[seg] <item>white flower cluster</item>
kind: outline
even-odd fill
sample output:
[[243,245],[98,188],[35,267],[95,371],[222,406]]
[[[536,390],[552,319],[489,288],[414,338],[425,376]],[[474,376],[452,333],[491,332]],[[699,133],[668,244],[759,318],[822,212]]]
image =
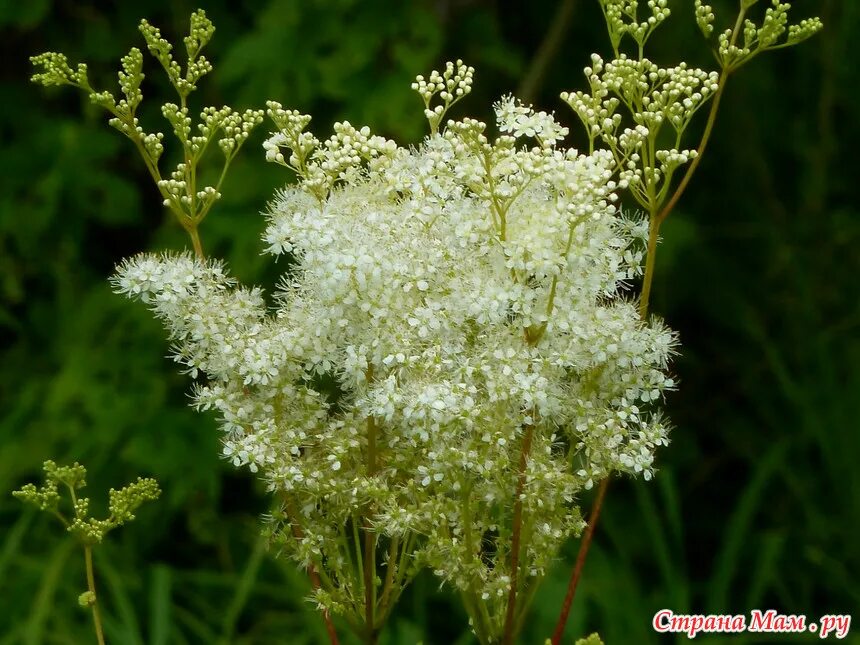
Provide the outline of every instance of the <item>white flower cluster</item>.
[[[464,591],[477,594],[501,628],[512,571],[509,566],[513,502],[521,460],[525,452],[524,533],[520,582],[540,576],[567,537],[582,528],[576,495],[613,471],[651,477],[656,447],[667,443],[667,429],[656,409],[663,391],[674,386],[666,368],[676,337],[659,322],[643,322],[621,287],[639,273],[646,225],[623,218],[615,208],[614,158],[607,150],[585,155],[553,146],[567,132],[551,117],[505,98],[497,106],[501,136],[491,141],[482,122],[454,121],[416,147],[404,148],[343,123],[323,145],[304,130],[310,118],[270,105],[270,113],[282,127],[266,144],[267,158],[294,168],[303,181],[280,192],[272,203],[264,242],[269,253],[287,256],[282,288],[270,310],[258,289],[239,288],[220,264],[182,255],[138,256],[120,266],[114,280],[115,290],[148,303],[170,331],[176,360],[207,379],[194,391],[198,407],[216,410],[223,424],[225,457],[263,474],[271,489],[287,495],[304,531],[292,542],[294,558],[324,564],[332,580],[347,581],[352,554],[343,537],[367,518],[377,533],[413,546],[412,557]],[[324,596],[333,609],[355,602],[361,594],[345,585]],[[534,137],[541,145],[517,147],[517,137]]]
[[553,145],[568,135],[568,128],[562,126],[550,115],[545,112],[536,112],[529,106],[524,105],[511,96],[506,96],[494,106],[500,132],[511,132],[516,139],[523,136],[537,139],[543,145]]

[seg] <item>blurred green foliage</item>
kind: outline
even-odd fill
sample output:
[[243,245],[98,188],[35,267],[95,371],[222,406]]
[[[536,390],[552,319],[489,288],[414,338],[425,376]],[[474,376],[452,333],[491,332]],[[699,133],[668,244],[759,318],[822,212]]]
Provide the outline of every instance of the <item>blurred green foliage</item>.
[[[216,68],[191,103],[260,107],[268,97],[312,114],[318,134],[343,118],[403,141],[417,141],[425,130],[419,101],[408,88],[413,76],[457,56],[478,68],[475,93],[453,112],[487,119],[491,100],[518,87],[539,88],[531,100],[558,113],[578,137],[574,118],[556,97],[560,91],[578,88],[589,53],[609,49],[596,2],[577,0],[508,3],[489,0],[438,0],[401,3],[378,0],[236,0],[116,3],[1,0],[0,5],[0,414],[0,491],[9,491],[34,478],[45,459],[87,462],[93,488],[139,475],[157,477],[165,496],[139,513],[139,521],[105,544],[96,559],[109,643],[322,643],[323,623],[304,598],[310,586],[303,574],[267,555],[257,539],[257,517],[268,508],[261,486],[222,461],[215,422],[186,408],[187,379],[175,373],[160,326],[141,308],[111,294],[106,281],[116,262],[140,250],[183,247],[185,234],[166,215],[135,153],[83,97],[68,89],[47,92],[29,83],[29,56],[50,49],[87,62],[99,85],[113,84],[119,57],[140,40],[135,25],[144,16],[173,39],[185,32],[188,14],[201,4],[218,28],[208,53]],[[856,194],[860,91],[860,4],[846,0],[796,1],[795,16],[820,14],[826,30],[807,44],[765,57],[732,79],[709,151],[693,183],[663,230],[652,308],[681,333],[683,353],[674,365],[682,386],[667,402],[676,432],[654,483],[614,483],[567,632],[572,638],[598,629],[608,644],[657,642],[650,626],[654,611],[744,613],[757,606],[810,615],[850,612],[860,606],[860,467],[860,297],[860,207]],[[75,603],[84,581],[71,539],[5,494],[0,494],[0,643],[86,643],[92,639],[88,617]],[[287,176],[263,160],[260,130],[244,149],[202,234],[209,254],[225,257],[241,279],[271,285],[279,269],[260,257],[261,209]],[[420,578],[403,598],[383,643],[470,643],[466,621],[455,600],[430,576]],[[653,41],[652,59],[709,65],[686,0],[674,0],[674,17]],[[551,632],[570,569],[561,562],[536,599],[522,642],[541,642]],[[142,119],[160,128],[158,106],[171,96],[151,60],[146,60]],[[540,48],[555,24],[561,35],[559,49]],[[747,636],[702,638],[707,642],[758,642]]]

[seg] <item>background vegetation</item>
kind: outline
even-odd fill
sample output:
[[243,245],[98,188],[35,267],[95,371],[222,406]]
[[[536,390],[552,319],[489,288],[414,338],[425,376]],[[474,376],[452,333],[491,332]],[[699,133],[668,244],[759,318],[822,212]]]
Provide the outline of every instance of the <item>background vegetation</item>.
[[[191,11],[201,4],[218,27],[208,53],[216,68],[192,101],[259,108],[268,97],[314,115],[317,134],[327,133],[332,121],[347,119],[401,140],[418,141],[425,129],[419,99],[408,89],[413,76],[458,56],[477,68],[475,94],[453,113],[488,118],[490,101],[518,89],[543,109],[555,109],[577,138],[576,119],[556,97],[561,90],[580,88],[589,53],[609,50],[596,1],[432,0],[404,3],[379,0],[150,0],[115,4],[62,0],[1,1],[0,16],[0,493],[36,478],[44,458],[86,463],[93,492],[122,484],[138,475],[157,477],[166,494],[96,552],[108,640],[113,643],[323,643],[322,622],[304,598],[310,586],[304,576],[267,555],[257,539],[257,520],[268,504],[257,482],[221,461],[215,421],[186,408],[186,378],[175,374],[160,327],[142,307],[110,294],[106,279],[119,259],[145,249],[182,248],[185,236],[163,210],[131,145],[106,126],[104,115],[71,89],[49,92],[30,84],[28,56],[50,49],[87,62],[101,86],[114,82],[120,55],[142,42],[135,25],[144,16],[178,41]],[[794,19],[818,13],[826,31],[804,45],[759,59],[732,79],[709,152],[677,211],[664,228],[652,308],[681,333],[683,352],[674,365],[682,386],[666,404],[677,429],[655,481],[613,483],[568,632],[572,636],[599,629],[609,644],[659,642],[650,625],[654,611],[744,613],[756,607],[810,615],[855,612],[860,605],[860,422],[860,297],[860,207],[856,192],[860,89],[860,4],[851,0],[797,0]],[[81,556],[56,524],[0,494],[0,643],[90,643],[89,617],[75,602],[84,585]],[[261,128],[239,156],[220,203],[201,230],[209,253],[225,257],[243,281],[271,284],[278,270],[260,256],[261,208],[287,177],[281,168],[263,163]],[[385,634],[386,643],[470,643],[465,617],[431,575],[416,581]],[[675,15],[653,40],[655,61],[710,64],[686,0],[674,1]],[[570,567],[561,562],[536,601],[523,643],[539,643],[551,632]],[[143,118],[156,130],[161,102],[172,99],[152,60],[147,59]],[[748,636],[700,638],[706,642],[765,642]],[[714,2],[718,15],[735,11],[735,2]]]

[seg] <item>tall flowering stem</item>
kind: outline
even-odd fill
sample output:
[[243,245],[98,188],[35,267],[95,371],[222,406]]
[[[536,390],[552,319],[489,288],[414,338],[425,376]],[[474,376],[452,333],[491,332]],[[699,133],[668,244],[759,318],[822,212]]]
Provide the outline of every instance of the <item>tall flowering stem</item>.
[[[719,35],[714,54],[721,68],[719,75],[688,69],[685,64],[669,69],[659,69],[644,57],[645,43],[655,28],[670,15],[666,0],[648,2],[652,15],[639,22],[636,2],[629,0],[600,0],[616,59],[605,65],[598,56],[592,56],[593,66],[584,69],[592,92],[563,93],[562,97],[583,121],[592,149],[596,139],[602,139],[616,158],[622,182],[650,217],[646,264],[639,301],[639,318],[647,321],[661,225],[677,205],[700,162],[711,136],[726,83],[733,72],[764,51],[791,46],[807,39],[822,28],[818,18],[806,19],[795,25],[787,26],[790,5],[780,0],[773,0],[759,26],[745,16],[759,0],[743,0],[733,26]],[[554,645],[560,642],[609,484],[607,477],[600,484],[580,546],[552,640]],[[687,126],[695,112],[710,99],[711,106],[698,147],[694,150],[678,150]],[[694,11],[697,24],[705,38],[711,38],[715,16],[711,6],[695,0]],[[658,150],[657,136],[665,122],[675,131],[675,147],[669,150]],[[619,51],[625,35],[636,43],[638,61],[633,62]],[[627,109],[637,127],[618,133],[623,117],[615,111],[621,104]],[[678,187],[671,188],[675,169],[689,162]]]
[[[84,546],[86,574],[89,598],[97,598],[95,586],[95,581],[92,554],[92,547],[88,545]],[[105,643],[101,619],[99,607],[97,602],[93,601],[91,604],[91,608],[94,626],[97,642],[101,645]]]
[[587,521],[587,525],[582,536],[576,560],[562,605],[561,612],[551,639],[552,645],[560,645],[578,584],[598,521],[610,480],[606,478],[601,481],[596,494],[596,497]]
[[[173,59],[172,46],[145,20],[140,27],[148,48],[180,97],[161,109],[182,149],[182,162],[166,177],[159,171],[163,134],[145,132],[137,122],[143,55],[134,47],[122,61],[119,97],[91,88],[85,64],[72,69],[62,54],[46,53],[32,60],[44,70],[33,79],[47,85],[73,84],[111,114],[110,124],[134,142],[162,198],[191,239],[193,254],[142,255],[123,262],[112,280],[116,291],[147,304],[168,330],[175,358],[192,377],[206,376],[193,390],[194,404],[220,416],[225,458],[258,474],[283,502],[267,521],[266,533],[279,552],[307,570],[332,643],[338,642],[330,616],[338,613],[366,643],[375,643],[399,596],[419,570],[427,568],[459,592],[481,645],[513,642],[535,590],[567,539],[586,530],[554,638],[559,643],[612,473],[653,476],[655,452],[669,440],[660,408],[663,393],[675,387],[667,368],[676,343],[675,334],[648,313],[660,226],[681,197],[707,145],[728,76],[759,53],[799,43],[822,27],[814,18],[787,27],[788,3],[772,0],[759,25],[745,17],[758,0],[743,0],[735,24],[716,38],[720,74],[679,65],[663,69],[643,56],[648,39],[670,14],[666,0],[648,0],[650,15],[640,20],[636,0],[600,0],[614,55],[609,62],[594,54],[585,72],[589,89],[561,95],[585,125],[588,145],[584,154],[560,144],[568,133],[552,116],[505,96],[495,106],[497,137],[477,119],[446,120],[449,110],[471,92],[474,70],[459,60],[414,81],[431,133],[419,146],[407,148],[343,121],[324,142],[308,131],[310,116],[267,103],[274,130],[264,145],[267,160],[288,167],[299,179],[272,200],[264,242],[269,253],[290,258],[279,291],[268,301],[259,288],[239,286],[221,262],[205,258],[198,228],[216,200],[233,157],[263,116],[261,111],[205,107],[193,136],[187,98],[212,65],[200,54],[215,30],[201,10],[191,17],[185,70]],[[213,140],[224,156],[216,185],[198,187],[200,161]],[[709,100],[711,111],[698,149],[682,147],[686,127]],[[694,0],[696,21],[706,38],[713,34],[714,11]],[[630,194],[648,217],[626,216],[615,207],[621,190]],[[599,482],[594,508],[586,526],[576,499]],[[51,491],[21,490],[40,503],[52,504]],[[630,297],[629,282],[644,278],[638,304]],[[77,523],[90,539],[103,525]],[[625,38],[634,41],[632,58],[621,51]],[[677,187],[673,178],[682,165],[687,169]]]
[[[378,635],[375,613],[376,603],[376,536],[370,520],[374,512],[372,506],[368,511],[368,516],[365,520],[364,531],[364,548],[363,573],[365,596],[365,616],[366,642],[371,645],[376,642]],[[374,416],[369,416],[366,423],[367,427],[367,475],[369,479],[375,477],[377,472],[377,427]],[[367,381],[372,381],[372,369],[368,368]]]
[[[327,634],[331,645],[339,645],[339,640],[337,634],[331,615],[327,608],[322,608],[322,612]],[[314,593],[322,588],[322,582],[314,564],[310,563],[308,566],[308,574]],[[298,540],[302,540],[304,536],[301,526],[294,521],[290,521],[294,537]],[[285,503],[289,509],[289,502],[285,499]],[[294,511],[289,514],[295,516]]]

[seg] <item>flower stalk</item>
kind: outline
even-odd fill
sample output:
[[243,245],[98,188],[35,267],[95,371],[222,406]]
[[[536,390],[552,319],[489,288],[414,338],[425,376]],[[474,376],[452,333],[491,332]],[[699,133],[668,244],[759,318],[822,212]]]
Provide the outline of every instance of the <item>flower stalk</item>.
[[[670,108],[658,119],[649,118],[646,105],[660,105],[658,101],[647,103],[628,98],[637,94],[635,88],[621,84],[619,95],[638,123],[656,124],[655,130],[646,128],[635,136],[633,131],[625,130],[626,142],[615,136],[620,116],[611,130],[588,129],[589,140],[593,146],[595,133],[600,133],[615,155],[624,181],[633,181],[632,194],[648,213],[649,228],[645,268],[639,300],[640,320],[647,321],[655,267],[660,227],[676,206],[700,163],[711,136],[727,81],[732,73],[763,51],[794,45],[808,38],[821,29],[821,23],[816,17],[786,28],[789,3],[773,0],[774,8],[767,11],[760,27],[745,19],[747,11],[758,0],[744,0],[732,28],[721,34],[715,54],[722,70],[713,86],[702,86],[702,93],[689,91],[683,105],[692,111],[685,117]],[[616,57],[620,57],[619,46],[624,34],[636,41],[640,64],[644,64],[644,44],[654,27],[669,15],[664,3],[656,3],[654,18],[637,24],[636,5],[622,0],[600,0]],[[656,189],[662,173],[655,171],[657,134],[664,119],[676,129],[676,143],[680,144],[685,129],[693,113],[707,98],[712,101],[700,141],[695,151],[685,153],[674,150],[662,154],[663,187]],[[601,481],[577,555],[555,630],[551,640],[554,645],[560,643],[576,590],[606,495],[609,480],[607,476]],[[695,0],[695,16],[700,30],[707,39],[712,35],[715,17],[711,7]],[[664,163],[668,159],[689,163],[681,180],[666,201],[676,165]],[[588,104],[583,93],[562,96],[582,118],[581,110]],[[619,103],[618,99],[598,100],[591,103],[592,108],[600,104],[605,115],[611,114]],[[642,145],[649,164],[631,172],[631,165],[643,158],[630,151]],[[596,76],[591,76],[592,98],[598,98],[602,86]],[[743,47],[737,44],[742,33],[744,37]],[[645,185],[645,191],[636,188],[637,182]],[[596,71],[587,67],[586,74],[591,75]],[[786,31],[786,41],[778,41]],[[597,72],[603,69],[601,60]]]
[[97,641],[100,645],[104,645],[105,642],[95,586],[95,582],[92,555],[92,548],[89,544],[84,546],[86,574],[88,589],[88,597],[91,601],[90,604]]
[[526,470],[535,430],[534,424],[530,423],[525,426],[522,442],[514,502],[511,543],[510,572],[510,586],[504,628],[503,645],[512,645],[515,637],[515,630],[517,626],[516,615],[518,583],[518,576],[520,565],[521,542],[523,518],[523,501],[527,476]]

